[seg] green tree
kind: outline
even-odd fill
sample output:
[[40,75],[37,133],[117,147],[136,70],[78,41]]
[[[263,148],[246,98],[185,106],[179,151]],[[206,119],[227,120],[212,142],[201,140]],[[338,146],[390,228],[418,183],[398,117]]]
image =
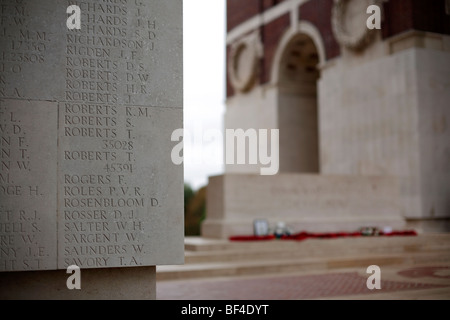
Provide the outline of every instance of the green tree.
[[187,208],[189,203],[192,199],[194,197],[195,193],[191,186],[187,183],[184,183],[184,211],[186,216],[186,214]]
[[206,211],[206,187],[201,188],[197,191],[192,190],[192,189],[189,185],[185,185],[185,236],[196,236],[200,235],[200,230],[201,222],[205,219]]

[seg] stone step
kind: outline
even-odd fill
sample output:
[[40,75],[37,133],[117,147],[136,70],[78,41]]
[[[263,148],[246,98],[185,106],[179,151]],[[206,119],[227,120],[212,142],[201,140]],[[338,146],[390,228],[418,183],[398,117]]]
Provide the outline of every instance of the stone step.
[[188,264],[177,266],[157,266],[157,280],[160,281],[217,277],[227,277],[249,275],[273,274],[288,273],[307,271],[330,270],[334,269],[359,267],[366,268],[371,265],[377,265],[381,267],[392,265],[406,265],[410,266],[425,263],[431,264],[450,263],[450,251],[446,250],[437,252],[389,254],[370,254],[362,256],[333,257],[331,258],[323,257],[270,260],[227,262]]
[[270,242],[258,242],[256,243],[244,242],[237,243],[220,241],[211,245],[212,241],[206,240],[199,246],[207,245],[199,250],[187,250],[185,254],[185,263],[188,264],[215,262],[225,262],[255,260],[266,260],[292,258],[325,257],[365,255],[366,253],[377,254],[420,252],[450,251],[450,236],[437,237],[429,236],[419,236],[415,237],[370,237],[335,239],[309,239],[301,241],[274,240]]
[[230,251],[190,252],[185,252],[185,264],[193,264],[219,262],[253,261],[262,260],[272,260],[296,258],[306,258],[321,257],[325,256],[330,257],[363,255],[369,252],[373,254],[386,254],[414,252],[435,252],[450,251],[450,245],[447,244],[443,245],[428,246],[390,247],[362,248],[349,248],[346,250],[335,250],[324,248],[305,248],[301,247],[297,250],[287,250],[282,248],[256,251],[246,251],[242,250]]
[[328,239],[307,239],[302,241],[290,240],[277,240],[279,239],[264,241],[231,241],[219,239],[212,239],[196,237],[186,237],[185,242],[185,248],[186,252],[208,252],[217,251],[221,252],[230,251],[266,250],[297,249],[301,243],[304,248],[317,248],[318,245],[322,245],[332,251],[337,250],[346,251],[349,245],[355,248],[370,248],[383,247],[402,246],[406,249],[414,250],[418,248],[434,247],[442,245],[450,245],[450,234],[422,234],[417,236],[394,236],[390,237],[386,236],[374,237],[352,237]]

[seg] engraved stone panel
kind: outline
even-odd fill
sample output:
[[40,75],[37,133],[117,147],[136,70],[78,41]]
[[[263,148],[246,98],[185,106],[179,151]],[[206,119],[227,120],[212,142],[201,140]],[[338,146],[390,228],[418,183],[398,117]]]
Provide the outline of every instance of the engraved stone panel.
[[[57,103],[44,101],[29,101],[4,99],[0,101],[0,271],[56,269],[56,196],[57,138],[55,134],[57,127]],[[28,117],[31,112],[34,117]]]
[[[127,0],[107,1],[90,0],[76,1],[44,0],[0,0],[0,88],[2,169],[1,174],[0,233],[2,245],[0,270],[23,270],[64,269],[73,264],[85,268],[119,267],[183,263],[183,168],[171,162],[171,132],[182,127],[182,1]],[[81,11],[81,29],[68,29],[66,22],[71,13],[65,14],[68,5],[77,5]]]
[[157,108],[134,106],[126,106],[122,108],[111,108],[115,125],[109,126],[110,134],[100,134],[95,138],[64,135],[68,128],[77,128],[67,125],[68,113],[74,111],[65,104],[60,107],[60,120],[59,124],[61,141],[59,160],[61,166],[59,178],[59,253],[59,268],[65,268],[73,264],[83,267],[98,267],[151,265],[153,260],[161,264],[169,264],[184,253],[182,246],[169,246],[174,242],[178,244],[183,243],[183,216],[182,191],[178,187],[180,183],[180,170],[173,167],[170,157],[171,147],[169,143],[172,131],[182,126],[182,118],[178,108]]

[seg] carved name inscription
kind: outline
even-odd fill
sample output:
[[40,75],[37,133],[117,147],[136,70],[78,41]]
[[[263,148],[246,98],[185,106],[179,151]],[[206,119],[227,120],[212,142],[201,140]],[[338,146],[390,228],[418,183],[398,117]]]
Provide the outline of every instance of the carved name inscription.
[[[1,242],[0,271],[62,269],[74,264],[82,268],[118,267],[183,263],[182,168],[173,165],[170,159],[170,136],[173,130],[182,126],[182,63],[181,0],[171,0],[166,2],[134,0],[100,1],[61,1],[1,0],[0,41],[0,170],[0,238]],[[54,11],[64,12],[67,5],[77,4],[82,10],[81,30],[68,30],[65,26],[65,15],[56,20]]]
[[[56,191],[56,159],[57,153],[56,144],[57,114],[56,103],[46,102],[26,102],[15,100],[0,100],[0,232],[0,270],[26,270],[49,269],[56,267],[56,201],[55,195]],[[27,117],[31,107],[36,114],[36,118]],[[35,121],[41,122],[38,126]]]

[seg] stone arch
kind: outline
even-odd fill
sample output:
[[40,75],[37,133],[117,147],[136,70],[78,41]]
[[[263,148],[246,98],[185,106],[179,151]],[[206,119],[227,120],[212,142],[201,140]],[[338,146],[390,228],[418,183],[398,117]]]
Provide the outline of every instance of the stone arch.
[[324,43],[321,35],[318,29],[312,24],[308,22],[304,21],[300,21],[297,26],[298,27],[293,27],[286,31],[282,37],[276,50],[273,61],[271,71],[271,84],[277,84],[279,79],[279,70],[281,63],[282,56],[290,42],[299,34],[303,34],[311,38],[315,45],[317,49],[319,60],[318,68],[321,69],[325,65],[326,61],[326,53]]
[[317,83],[320,77],[320,68],[325,62],[325,50],[319,33],[314,26],[306,22],[300,22],[298,27],[287,32],[281,40],[276,53],[272,76],[272,80],[277,89],[277,104],[278,126],[280,130],[280,172],[319,173],[320,169],[319,149],[318,96]]

